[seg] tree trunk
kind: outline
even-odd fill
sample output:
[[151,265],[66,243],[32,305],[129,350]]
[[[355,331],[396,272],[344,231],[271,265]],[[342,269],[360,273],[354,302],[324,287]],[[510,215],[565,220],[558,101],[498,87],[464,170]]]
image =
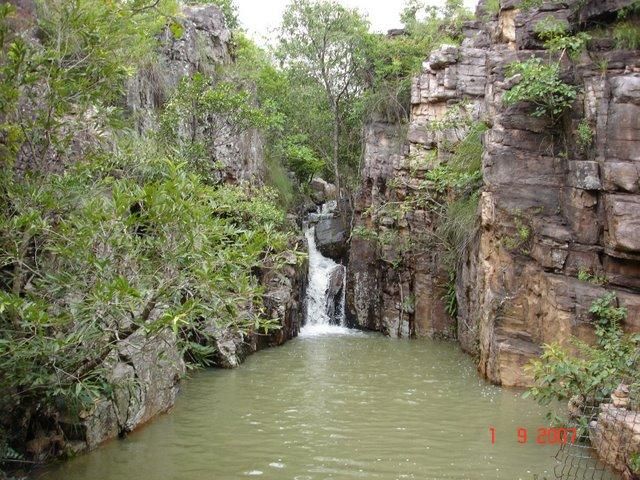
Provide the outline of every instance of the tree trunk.
[[339,169],[339,137],[340,133],[339,116],[337,105],[334,104],[333,108],[334,110],[334,118],[333,141],[333,164],[335,180],[335,184],[337,189],[338,197],[339,199],[341,196],[340,176]]

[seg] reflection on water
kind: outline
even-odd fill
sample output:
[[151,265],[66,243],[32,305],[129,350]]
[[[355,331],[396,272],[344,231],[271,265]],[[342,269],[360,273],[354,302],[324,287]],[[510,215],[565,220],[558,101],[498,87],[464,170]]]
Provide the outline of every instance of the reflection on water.
[[[93,479],[205,480],[256,477],[267,479],[325,479],[329,478],[398,479],[533,479],[535,474],[552,479],[555,447],[538,445],[532,440],[523,445],[517,443],[516,428],[525,427],[531,432],[546,424],[542,410],[530,400],[521,399],[520,392],[493,387],[478,379],[471,360],[453,344],[433,341],[396,341],[370,334],[328,335],[319,330],[305,330],[303,336],[282,347],[260,352],[235,371],[215,370],[201,372],[186,382],[175,409],[139,431],[46,472],[41,478],[70,480]],[[489,427],[495,427],[497,441],[492,446]]]

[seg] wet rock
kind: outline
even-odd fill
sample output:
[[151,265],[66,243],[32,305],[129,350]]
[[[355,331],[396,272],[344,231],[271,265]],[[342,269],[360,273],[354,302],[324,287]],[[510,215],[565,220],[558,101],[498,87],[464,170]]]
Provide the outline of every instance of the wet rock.
[[348,227],[341,216],[336,218],[322,219],[316,225],[315,234],[316,244],[319,251],[325,256],[337,260],[344,258],[348,250],[347,239],[348,241]]
[[326,311],[331,324],[339,324],[342,319],[340,317],[343,299],[343,292],[345,276],[345,268],[341,265],[336,265],[329,273],[329,278],[326,295]]
[[382,270],[379,264],[376,246],[374,242],[354,235],[351,241],[351,246],[349,258],[349,267],[347,271],[347,321],[349,326],[372,330],[383,330],[380,313],[381,293],[379,283],[379,276]]

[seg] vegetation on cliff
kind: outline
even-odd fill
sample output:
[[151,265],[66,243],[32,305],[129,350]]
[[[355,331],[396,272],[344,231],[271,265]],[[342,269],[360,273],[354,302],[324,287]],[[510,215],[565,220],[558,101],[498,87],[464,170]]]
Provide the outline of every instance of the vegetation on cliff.
[[279,268],[290,249],[290,228],[272,190],[258,186],[224,184],[224,166],[217,164],[212,148],[223,128],[227,135],[254,127],[267,128],[274,120],[271,110],[253,104],[251,90],[200,74],[183,80],[159,113],[159,128],[136,133],[123,103],[127,83],[145,65],[157,61],[158,36],[167,26],[177,36],[177,5],[171,1],[152,2],[48,1],[38,2],[33,16],[20,16],[9,3],[0,7],[0,93],[2,172],[0,176],[0,406],[0,462],[22,458],[16,451],[38,426],[34,422],[45,417],[55,423],[59,412],[76,413],[102,398],[110,398],[120,386],[111,378],[108,361],[117,344],[142,333],[149,340],[172,331],[185,360],[194,365],[208,363],[212,356],[211,325],[248,332],[278,329],[279,320],[265,316],[262,300],[263,290],[256,271]]
[[577,339],[573,339],[572,349],[560,345],[556,343],[544,346],[544,351],[540,359],[532,362],[531,369],[536,385],[530,389],[530,395],[541,403],[548,404],[555,400],[568,400],[574,397],[582,397],[582,404],[595,405],[602,401],[606,401],[620,383],[628,384],[637,396],[640,392],[640,334],[625,334],[621,325],[628,315],[626,308],[617,306],[616,294],[611,293],[594,301],[589,310],[595,321],[595,344],[591,345]]

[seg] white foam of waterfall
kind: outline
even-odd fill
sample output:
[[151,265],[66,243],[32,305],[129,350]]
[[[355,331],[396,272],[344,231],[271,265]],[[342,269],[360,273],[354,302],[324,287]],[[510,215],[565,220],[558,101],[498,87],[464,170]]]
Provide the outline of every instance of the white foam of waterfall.
[[[306,226],[305,235],[308,243],[309,261],[309,268],[307,292],[307,316],[305,324],[301,331],[301,335],[310,336],[335,333],[342,334],[352,332],[344,326],[345,318],[345,306],[346,274],[345,267],[326,257],[317,249],[315,238],[315,225]],[[342,296],[339,306],[340,310],[337,317],[341,325],[331,324],[329,315],[327,311],[327,298],[331,273],[337,268],[343,269],[342,280]],[[315,215],[325,215],[330,214],[329,207],[324,204],[321,213]]]

